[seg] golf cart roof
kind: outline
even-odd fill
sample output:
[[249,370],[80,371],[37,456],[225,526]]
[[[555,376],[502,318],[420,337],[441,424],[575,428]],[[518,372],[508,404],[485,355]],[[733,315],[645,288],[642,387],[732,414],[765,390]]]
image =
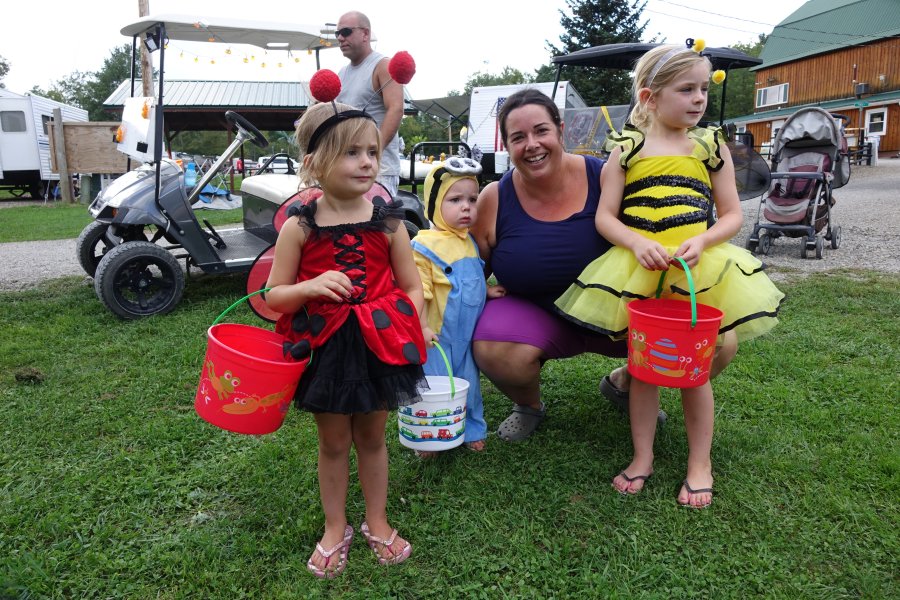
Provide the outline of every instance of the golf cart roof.
[[122,28],[121,33],[126,36],[139,36],[154,30],[160,24],[164,25],[167,39],[194,42],[214,42],[230,44],[250,44],[264,49],[279,50],[317,50],[335,46],[334,26],[297,24],[281,22],[269,22],[213,17],[202,17],[182,15],[150,15],[142,18]]
[[[553,57],[552,62],[559,67],[567,65],[625,69],[632,70],[636,62],[642,55],[660,44],[652,43],[620,43],[597,46],[583,49],[564,55]],[[727,48],[707,48],[702,52],[710,58],[714,69],[721,69],[725,70],[755,66],[762,63],[762,59],[751,56],[741,51]]]

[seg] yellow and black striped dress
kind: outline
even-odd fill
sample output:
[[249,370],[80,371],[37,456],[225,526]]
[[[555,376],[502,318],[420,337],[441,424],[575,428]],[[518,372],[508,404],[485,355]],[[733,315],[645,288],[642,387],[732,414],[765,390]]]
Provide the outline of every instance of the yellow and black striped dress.
[[[622,147],[621,163],[626,172],[625,190],[619,218],[629,228],[660,243],[672,256],[683,241],[701,233],[707,228],[707,217],[712,201],[709,171],[721,168],[719,130],[694,127],[687,132],[695,144],[690,156],[663,156],[639,157],[644,135],[630,127],[612,141]],[[766,333],[777,324],[777,312],[784,296],[764,273],[762,263],[747,251],[727,242],[705,249],[698,264],[692,271],[698,302],[716,307],[725,312],[719,334],[735,329],[739,339],[744,340]],[[644,269],[629,249],[614,247],[586,267],[578,278],[556,302],[557,310],[568,319],[592,330],[620,339],[626,335],[628,323],[627,302],[655,296],[661,272]],[[668,270],[661,297],[689,299],[687,279],[681,269],[673,267]]]

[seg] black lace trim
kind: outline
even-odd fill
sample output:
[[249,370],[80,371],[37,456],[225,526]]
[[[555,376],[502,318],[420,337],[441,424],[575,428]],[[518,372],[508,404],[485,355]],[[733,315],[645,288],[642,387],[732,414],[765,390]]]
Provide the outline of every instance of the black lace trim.
[[315,221],[315,214],[318,206],[315,201],[304,204],[296,202],[288,208],[287,217],[298,216],[300,226],[317,236],[326,235],[337,237],[362,231],[378,231],[388,234],[394,233],[399,227],[404,216],[403,204],[398,200],[378,203],[379,197],[373,204],[372,218],[368,221],[330,226],[319,226]]

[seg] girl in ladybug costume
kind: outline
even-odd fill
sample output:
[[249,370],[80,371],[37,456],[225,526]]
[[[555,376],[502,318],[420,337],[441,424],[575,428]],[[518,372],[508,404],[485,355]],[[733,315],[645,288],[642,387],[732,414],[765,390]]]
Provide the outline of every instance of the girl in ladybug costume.
[[282,314],[275,327],[284,337],[285,356],[290,360],[304,360],[313,355],[294,396],[300,408],[314,414],[319,436],[318,475],[326,529],[308,562],[308,569],[318,577],[333,577],[343,572],[355,529],[347,523],[346,506],[351,445],[356,447],[359,480],[366,502],[366,517],[359,529],[382,564],[397,564],[411,555],[411,545],[389,524],[386,513],[388,468],[385,428],[389,410],[419,401],[419,391],[427,386],[422,369],[426,351],[418,314],[425,300],[399,205],[386,198],[364,199],[378,175],[381,146],[378,130],[371,115],[340,103],[324,102],[310,107],[297,124],[296,138],[301,151],[303,184],[321,186],[322,195],[309,203],[292,207],[277,239],[266,299],[271,309]]

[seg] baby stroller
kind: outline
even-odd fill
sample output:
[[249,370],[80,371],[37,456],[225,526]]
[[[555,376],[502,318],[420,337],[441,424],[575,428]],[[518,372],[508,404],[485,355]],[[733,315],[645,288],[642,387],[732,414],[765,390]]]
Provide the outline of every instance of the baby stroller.
[[[776,135],[772,145],[771,166],[771,183],[767,195],[761,200],[755,224],[746,244],[747,249],[758,254],[768,254],[774,239],[783,236],[801,238],[801,257],[805,258],[814,250],[816,258],[821,259],[826,239],[837,250],[841,240],[841,227],[834,224],[833,209],[835,201],[831,191],[846,184],[850,175],[850,164],[844,127],[849,118],[843,115],[829,113],[821,108],[809,107],[800,109],[788,118]],[[760,212],[766,221],[760,222]]]

